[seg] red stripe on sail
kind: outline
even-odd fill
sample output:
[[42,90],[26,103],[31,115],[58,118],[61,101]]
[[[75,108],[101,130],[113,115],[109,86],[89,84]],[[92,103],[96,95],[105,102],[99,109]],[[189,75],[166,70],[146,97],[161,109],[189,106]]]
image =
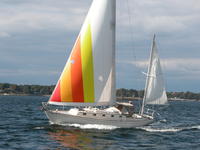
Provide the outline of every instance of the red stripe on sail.
[[78,38],[73,49],[71,57],[71,76],[72,88],[72,92],[73,102],[84,102],[83,84],[82,70],[81,57],[81,52],[80,37],[78,37]]
[[51,97],[50,96],[50,100],[48,101],[55,102],[61,102],[60,88],[60,81],[58,81],[58,82]]

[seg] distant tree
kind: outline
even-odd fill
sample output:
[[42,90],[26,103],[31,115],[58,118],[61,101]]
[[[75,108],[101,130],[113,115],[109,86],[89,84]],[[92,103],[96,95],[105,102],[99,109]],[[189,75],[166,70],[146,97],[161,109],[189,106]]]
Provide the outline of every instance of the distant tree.
[[23,93],[26,94],[31,94],[30,90],[30,86],[28,85],[24,85],[23,88]]
[[2,85],[2,89],[6,89],[10,87],[10,84],[6,83],[3,83]]
[[133,89],[131,89],[129,90],[130,94],[130,97],[138,97],[138,91]]
[[145,97],[144,96],[144,90],[139,90],[138,92],[138,96],[141,98]]
[[10,84],[10,89],[14,91],[17,89],[17,85],[16,84],[12,84],[11,86]]
[[3,84],[0,84],[0,90],[4,89],[3,88]]
[[[27,94],[44,95],[47,95],[52,94],[53,91],[55,87],[55,85],[46,86],[34,85],[20,85],[4,83],[0,83],[0,93],[4,93]],[[143,98],[144,94],[144,90],[140,90],[130,89],[120,88],[122,89],[117,89],[116,94],[117,97],[138,97]],[[190,99],[195,99],[200,100],[200,93],[195,93],[187,91],[188,92],[167,92],[168,99],[169,98],[173,98]]]

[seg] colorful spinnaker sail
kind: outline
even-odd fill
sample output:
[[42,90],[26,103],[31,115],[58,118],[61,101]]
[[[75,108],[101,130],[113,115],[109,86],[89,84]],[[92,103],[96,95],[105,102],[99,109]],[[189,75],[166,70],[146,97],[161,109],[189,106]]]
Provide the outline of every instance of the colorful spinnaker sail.
[[76,106],[74,105],[82,106],[105,105],[109,105],[115,102],[115,18],[116,0],[94,0],[83,25],[78,37],[72,50],[67,62],[54,90],[49,100],[50,104],[63,105],[67,105]]

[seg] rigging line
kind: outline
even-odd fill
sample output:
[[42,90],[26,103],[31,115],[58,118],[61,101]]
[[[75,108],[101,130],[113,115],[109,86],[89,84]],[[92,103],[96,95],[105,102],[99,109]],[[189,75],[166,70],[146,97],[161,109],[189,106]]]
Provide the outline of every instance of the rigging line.
[[[122,48],[120,49],[126,49],[125,44],[123,44],[123,40],[122,40],[123,38],[123,34],[121,33],[127,33],[125,32],[119,32],[119,42],[121,38],[122,42],[121,40],[121,46],[118,46]],[[124,11],[122,12],[126,12],[122,9],[126,9],[126,8],[123,1],[123,4],[121,0],[119,1],[117,2],[119,2],[119,6],[121,9],[122,10]],[[120,92],[120,100],[123,100],[123,92],[124,94],[123,90],[126,88],[123,88],[121,85],[119,90]],[[119,20],[122,19],[120,20],[126,19],[122,17],[124,17],[122,13],[119,13]],[[123,27],[123,24],[120,25]],[[122,27],[121,29],[123,29]]]
[[[116,32],[117,36],[116,37],[116,42],[117,40],[116,45],[116,50],[118,49],[118,51],[116,51],[116,56],[116,60],[119,60],[121,59],[119,59],[120,53],[120,49],[122,49],[123,49],[123,45],[121,44],[121,48],[120,47],[120,40],[122,40],[122,34],[123,32]],[[118,23],[117,24],[118,20],[123,19],[121,12],[116,10],[116,29],[118,28],[119,30],[117,31],[120,31],[121,27],[120,29],[120,25],[122,24]],[[119,10],[120,10],[124,9],[121,7],[123,6],[121,0],[119,0],[117,4],[117,9],[119,6]],[[120,64],[119,66],[119,62],[118,64],[117,61],[116,62],[116,64],[118,67],[119,68]],[[118,88],[122,89],[120,88],[122,88],[121,85],[118,85]],[[120,72],[119,71],[118,76],[119,76],[120,76]],[[118,80],[118,84],[120,84],[121,80],[120,83]],[[117,71],[117,66],[116,68],[116,73]],[[118,78],[120,79],[119,77]]]
[[[133,60],[135,61],[135,65],[136,67],[139,71],[140,73],[141,71],[142,70],[138,68],[140,68],[138,64],[137,63],[137,58],[136,51],[134,43],[134,27],[133,29],[134,23],[134,18],[133,20],[131,16],[134,16],[134,7],[133,8],[133,12],[131,12],[132,8],[131,10],[131,2],[130,4],[129,0],[127,0],[127,5],[128,15],[130,28],[130,32],[131,42],[132,40],[131,45],[131,49],[133,50],[132,53]],[[133,1],[132,1],[133,3],[135,2]],[[133,15],[131,15],[132,13]]]
[[[129,24],[130,28],[130,35],[129,33],[131,40],[131,46],[133,61],[135,61],[135,69],[136,67],[138,71],[135,72],[139,75],[138,76],[138,77],[136,77],[137,82],[135,83],[137,88],[138,87],[139,87],[140,78],[139,77],[141,77],[141,74],[140,76],[139,74],[141,71],[140,67],[138,66],[137,61],[136,52],[134,42],[134,29],[133,31],[134,21],[133,23],[134,19],[132,19],[131,14],[133,14],[132,17],[134,14],[134,6],[133,9],[133,13],[131,13],[131,2],[130,4],[129,0],[126,0],[127,4],[126,2],[127,5],[128,15]],[[141,106],[142,104],[140,101],[139,105]],[[134,5],[134,0],[132,2]]]
[[133,57],[136,61],[136,57],[134,45],[133,40],[134,42],[134,36],[133,25],[133,21],[131,17],[131,13],[130,6],[132,5],[129,4],[129,0],[126,0],[127,4],[126,2],[127,5],[128,15],[128,17],[130,28],[130,32],[131,42],[132,40],[131,45],[133,51],[132,55],[133,53]]

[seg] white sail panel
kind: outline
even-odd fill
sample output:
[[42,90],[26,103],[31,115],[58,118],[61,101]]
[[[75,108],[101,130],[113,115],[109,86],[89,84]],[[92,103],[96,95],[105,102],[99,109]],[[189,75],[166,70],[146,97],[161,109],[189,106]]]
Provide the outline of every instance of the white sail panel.
[[116,92],[115,85],[115,14],[116,0],[94,0],[83,28],[82,32],[86,32],[84,31],[87,27],[88,22],[89,22],[91,27],[92,41],[93,56],[94,66],[94,73],[95,103],[98,105],[108,105],[114,103],[116,98],[115,97],[115,90]]
[[164,81],[163,75],[160,62],[159,56],[158,54],[156,45],[155,40],[155,36],[154,36],[152,48],[151,53],[150,60],[147,77],[145,99],[145,104],[166,104],[167,102],[167,98]]

